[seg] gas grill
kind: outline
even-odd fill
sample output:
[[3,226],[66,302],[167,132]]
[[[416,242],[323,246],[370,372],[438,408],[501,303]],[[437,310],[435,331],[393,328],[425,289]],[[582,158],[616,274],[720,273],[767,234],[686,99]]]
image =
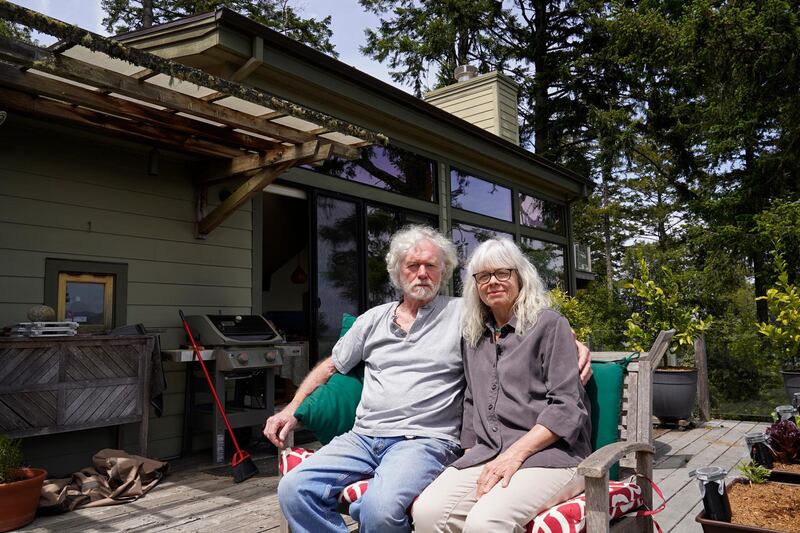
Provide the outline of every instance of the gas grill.
[[[214,361],[213,377],[218,395],[225,400],[225,409],[231,426],[236,429],[263,425],[264,421],[274,412],[275,372],[289,356],[302,355],[305,345],[296,343],[287,343],[270,322],[258,315],[195,315],[186,317],[196,341],[201,348],[203,361]],[[192,443],[192,429],[210,430],[213,436],[212,447],[215,464],[225,463],[225,427],[217,408],[208,395],[207,386],[201,378],[192,350],[170,350],[163,352],[170,360],[190,363],[187,373],[186,414],[184,420],[183,446],[184,454],[191,453]]]

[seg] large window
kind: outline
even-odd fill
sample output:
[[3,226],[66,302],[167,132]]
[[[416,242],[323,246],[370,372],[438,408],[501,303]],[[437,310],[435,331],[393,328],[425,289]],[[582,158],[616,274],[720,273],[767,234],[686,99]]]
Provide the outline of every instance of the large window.
[[471,175],[456,169],[451,169],[451,206],[457,208],[507,221],[512,221],[512,198],[511,189]]
[[563,222],[563,210],[561,206],[555,203],[523,193],[519,193],[520,208],[519,212],[520,224],[528,227],[541,229],[554,232],[562,235],[564,231]]
[[320,357],[327,357],[338,338],[341,327],[343,312],[355,315],[359,314],[359,286],[360,278],[358,266],[358,231],[357,206],[354,202],[319,196],[317,208],[317,271],[318,297],[317,320],[318,353]]
[[361,149],[361,158],[350,160],[334,157],[327,160],[320,166],[306,168],[332,176],[372,186],[424,200],[433,202],[436,198],[436,165],[434,161],[409,151],[391,146],[372,145]]
[[567,289],[565,274],[565,248],[558,244],[546,242],[526,237],[522,237],[521,248],[538,272],[547,289],[552,289],[559,285],[565,290]]
[[338,339],[343,313],[357,315],[372,307],[395,300],[397,295],[389,279],[385,259],[391,237],[399,229],[408,224],[426,224],[436,228],[436,219],[426,215],[388,207],[370,204],[362,199],[329,197],[321,194],[316,199],[316,230],[317,286],[316,331],[318,357],[326,357]]
[[497,237],[506,238],[513,240],[513,235],[501,231],[460,223],[453,223],[452,237],[457,249],[460,265],[454,276],[454,286],[456,295],[462,295],[466,273],[466,263],[474,249],[481,243],[489,239]]

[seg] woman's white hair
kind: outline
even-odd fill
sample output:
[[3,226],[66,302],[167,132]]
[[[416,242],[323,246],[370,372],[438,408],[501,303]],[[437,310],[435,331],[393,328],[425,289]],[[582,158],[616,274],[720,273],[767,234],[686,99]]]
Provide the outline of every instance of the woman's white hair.
[[447,284],[458,262],[456,249],[452,241],[430,226],[418,225],[409,225],[396,232],[391,239],[389,250],[385,258],[388,271],[392,285],[399,290],[403,290],[400,275],[403,261],[408,253],[419,243],[423,241],[430,241],[439,249],[443,270],[441,284]]
[[468,261],[463,293],[464,303],[464,312],[462,320],[462,335],[470,346],[475,347],[486,330],[486,322],[493,320],[490,308],[481,301],[473,274],[484,271],[500,268],[515,268],[520,287],[518,296],[512,308],[517,320],[515,331],[519,336],[535,325],[540,311],[551,306],[550,298],[539,275],[534,267],[514,242],[508,239],[495,239],[485,241],[478,246]]

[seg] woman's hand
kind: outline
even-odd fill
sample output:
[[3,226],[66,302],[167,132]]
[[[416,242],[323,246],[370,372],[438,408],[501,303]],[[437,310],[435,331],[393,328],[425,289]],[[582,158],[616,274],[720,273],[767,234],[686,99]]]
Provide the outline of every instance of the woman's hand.
[[512,477],[522,464],[524,459],[519,457],[519,455],[509,450],[500,454],[493,460],[485,464],[478,479],[477,484],[476,496],[479,499],[485,494],[489,492],[501,480],[503,489],[508,486]]

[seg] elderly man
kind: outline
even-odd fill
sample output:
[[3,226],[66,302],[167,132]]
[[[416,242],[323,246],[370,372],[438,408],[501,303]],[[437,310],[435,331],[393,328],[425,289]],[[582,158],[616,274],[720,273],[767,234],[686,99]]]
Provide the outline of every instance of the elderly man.
[[448,281],[458,261],[453,243],[432,228],[412,225],[393,235],[387,258],[387,267],[392,282],[402,293],[401,301],[377,306],[364,313],[334,347],[331,355],[311,371],[286,409],[267,420],[264,435],[275,444],[282,447],[288,434],[298,422],[293,413],[306,397],[336,372],[347,373],[361,361],[365,362],[364,386],[353,430],[335,439],[284,477],[278,487],[280,505],[294,533],[312,533],[348,531],[336,509],[336,497],[344,487],[360,479],[372,477],[368,491],[350,507],[350,515],[359,522],[362,533],[407,532],[411,527],[405,510],[412,502],[460,452],[458,437],[461,421],[464,380],[460,344],[461,299],[438,295],[441,286]]

